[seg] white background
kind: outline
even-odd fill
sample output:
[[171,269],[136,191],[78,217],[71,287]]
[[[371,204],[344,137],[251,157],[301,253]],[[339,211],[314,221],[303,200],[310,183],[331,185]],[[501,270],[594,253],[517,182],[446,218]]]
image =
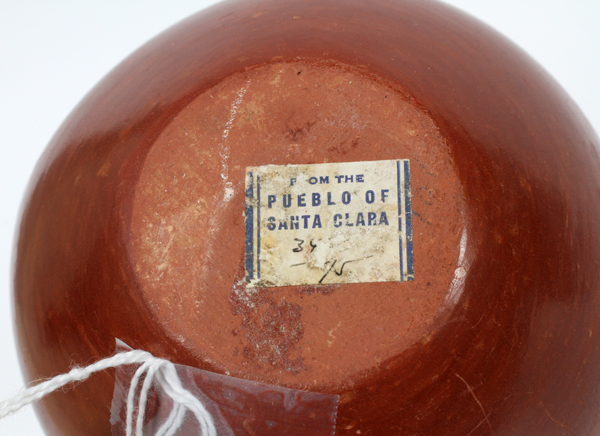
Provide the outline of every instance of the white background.
[[[164,29],[216,1],[164,0],[43,1],[23,0],[15,1],[3,0],[0,9],[0,348],[0,400],[15,394],[23,383],[17,361],[13,330],[10,276],[13,239],[21,198],[38,157],[60,124],[77,103],[102,77],[131,52]],[[449,0],[448,2],[483,20],[517,43],[546,68],[562,85],[581,108],[599,133],[600,125],[600,0]],[[35,436],[43,434],[30,407],[0,422],[0,434]]]

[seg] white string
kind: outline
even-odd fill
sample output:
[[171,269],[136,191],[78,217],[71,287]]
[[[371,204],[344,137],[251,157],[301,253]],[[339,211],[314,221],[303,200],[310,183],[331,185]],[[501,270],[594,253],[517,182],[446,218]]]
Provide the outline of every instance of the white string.
[[[185,409],[180,404],[176,403],[171,412],[167,420],[163,425],[157,432],[154,436],[173,436],[176,430],[181,424],[183,420],[185,413]],[[178,421],[181,420],[181,422]]]
[[[170,365],[164,366],[164,371],[161,371],[157,376],[160,385],[170,397],[192,412],[196,417],[201,427],[202,435],[211,436],[217,436],[216,431],[212,417],[200,401],[182,386],[174,365],[168,362]],[[183,417],[175,421],[180,426]]]
[[[136,423],[135,436],[143,436],[143,425],[148,394],[155,380],[162,390],[173,399],[174,404],[168,418],[159,429],[155,436],[174,436],[183,423],[187,410],[191,411],[195,416],[201,428],[200,436],[218,436],[212,417],[201,402],[182,386],[174,364],[166,360],[157,358],[145,351],[134,350],[120,353],[83,368],[75,367],[70,372],[55,377],[30,388],[24,390],[11,399],[0,402],[0,419],[5,417],[57,390],[70,383],[86,380],[93,373],[118,366],[138,363],[142,364],[137,370],[132,379],[127,401],[126,436],[133,436],[133,414],[137,407],[138,413]],[[136,391],[144,374],[145,376],[139,396],[137,406],[134,403]]]
[[[153,380],[156,372],[160,367],[160,362],[154,362],[149,366],[148,372],[144,381],[142,387],[139,397],[138,404],[138,413],[136,425],[136,436],[143,436],[143,425],[145,412],[148,393],[152,385]],[[134,414],[132,408],[128,408],[128,413]],[[127,432],[127,436],[131,436],[131,432]]]
[[131,434],[132,430],[133,422],[132,424],[133,417],[133,413],[128,413],[134,409],[134,403],[135,391],[139,383],[140,379],[144,373],[150,365],[152,361],[150,360],[143,363],[138,369],[134,375],[131,381],[130,388],[128,395],[127,404],[126,429],[127,435]]

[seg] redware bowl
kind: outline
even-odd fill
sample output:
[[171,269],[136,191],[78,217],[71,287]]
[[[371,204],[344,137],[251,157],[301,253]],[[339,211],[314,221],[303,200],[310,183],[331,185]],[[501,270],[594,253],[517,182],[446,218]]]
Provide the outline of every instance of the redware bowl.
[[[65,372],[73,362],[86,363],[114,353],[115,338],[174,362],[276,385],[340,395],[336,435],[531,435],[596,434],[600,429],[599,275],[600,176],[596,134],[563,90],[524,53],[484,25],[445,5],[429,1],[255,1],[224,2],[184,21],[141,48],[104,79],[66,120],[39,163],[27,197],[18,238],[15,280],[16,319],[24,366],[29,380]],[[247,168],[268,165],[299,165],[394,160],[410,160],[414,280],[251,287],[246,284],[245,185]],[[105,372],[67,392],[50,395],[38,409],[48,435],[108,435],[114,372]]]

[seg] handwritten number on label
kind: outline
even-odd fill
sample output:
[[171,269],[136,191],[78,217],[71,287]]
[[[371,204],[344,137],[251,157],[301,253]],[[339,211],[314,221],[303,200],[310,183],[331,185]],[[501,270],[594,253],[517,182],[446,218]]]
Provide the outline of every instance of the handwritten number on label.
[[[366,257],[362,259],[356,259],[343,262],[339,271],[339,272],[335,269],[334,268],[338,260],[334,260],[330,267],[322,277],[318,283],[322,284],[323,281],[332,270],[334,271],[334,272],[337,276],[341,276],[343,273],[345,265],[349,263],[367,259],[368,259],[374,256],[372,255]],[[325,264],[326,265],[332,262],[331,261],[327,261]]]
[[304,242],[305,241],[297,238],[293,239],[296,241],[299,241],[298,246],[291,251],[298,253],[296,252],[301,252],[303,250],[302,245]]
[[[298,241],[298,246],[294,248],[293,249],[292,251],[296,253],[303,251],[303,249],[302,245],[304,242],[304,240],[296,238],[293,239],[296,241]],[[315,249],[318,246],[312,241],[314,240],[310,240],[310,246],[312,247],[310,251],[311,254]]]
[[[343,274],[344,266],[348,263],[354,262],[358,260],[358,259],[355,260],[345,261],[342,265],[339,272],[333,268],[337,264],[337,260],[334,260],[330,267],[323,276],[319,282],[320,285],[322,282],[329,273],[333,270],[334,272],[337,276],[341,276]],[[327,261],[326,264],[331,262]]]

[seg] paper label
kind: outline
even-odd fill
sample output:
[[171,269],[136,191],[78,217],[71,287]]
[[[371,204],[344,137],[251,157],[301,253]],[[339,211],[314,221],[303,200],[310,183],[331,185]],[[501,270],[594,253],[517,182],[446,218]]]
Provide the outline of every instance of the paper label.
[[412,225],[409,160],[389,160],[383,161],[276,166],[272,165],[246,168],[246,254],[245,258],[247,287],[266,287],[412,280],[414,276],[413,268]]

